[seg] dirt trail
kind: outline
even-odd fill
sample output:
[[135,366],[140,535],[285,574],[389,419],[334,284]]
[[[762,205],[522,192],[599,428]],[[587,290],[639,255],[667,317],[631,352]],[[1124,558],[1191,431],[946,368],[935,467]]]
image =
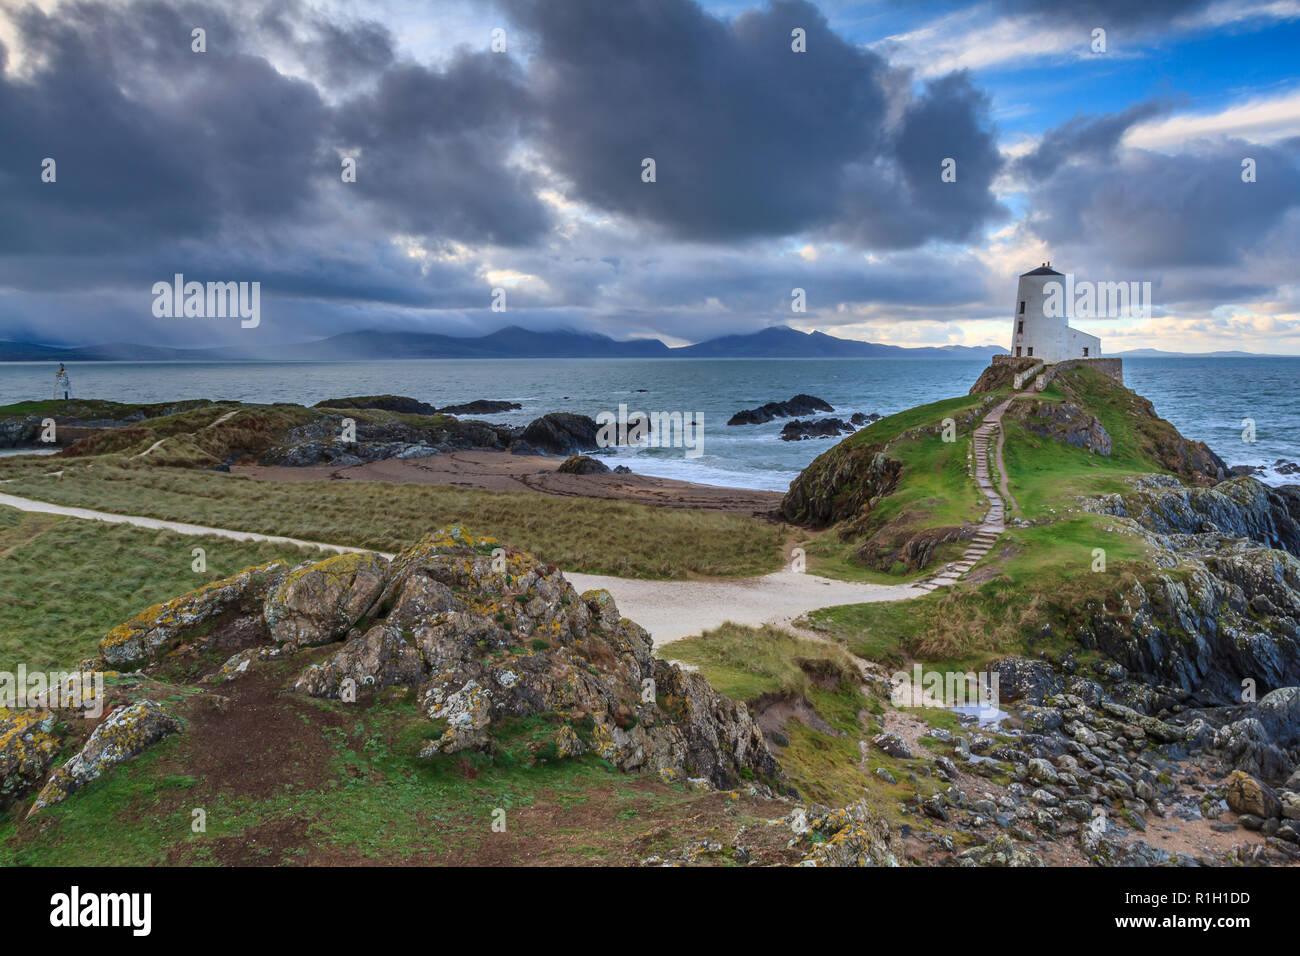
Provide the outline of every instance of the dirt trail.
[[[201,430],[206,430],[217,426],[225,422],[231,418],[241,410],[238,408],[224,413],[212,422],[205,426]],[[145,457],[149,455],[162,445],[168,439],[162,438],[155,442],[148,448],[142,452],[132,456],[132,460]]]
[[[881,585],[841,581],[786,570],[755,578],[705,581],[659,581],[565,572],[565,576],[579,592],[600,588],[610,592],[622,613],[647,629],[658,645],[719,626],[726,621],[749,625],[785,624],[807,612],[829,606],[911,599],[923,593],[910,585]],[[71,507],[0,493],[0,504],[23,511],[123,524],[190,535],[201,535],[311,547],[342,553],[368,550],[333,544]]]

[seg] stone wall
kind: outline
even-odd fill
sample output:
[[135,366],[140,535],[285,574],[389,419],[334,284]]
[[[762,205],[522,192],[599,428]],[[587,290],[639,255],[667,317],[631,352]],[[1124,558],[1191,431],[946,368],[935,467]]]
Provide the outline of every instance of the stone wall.
[[[1025,372],[1037,365],[1045,369],[1048,382],[1060,372],[1070,368],[1081,367],[1091,367],[1123,384],[1122,359],[1111,357],[1088,359],[1072,359],[1047,365],[1037,358],[1019,357],[1008,355],[993,355],[992,364],[996,366],[1006,366],[1015,372]],[[1031,376],[1025,375],[1027,381]]]

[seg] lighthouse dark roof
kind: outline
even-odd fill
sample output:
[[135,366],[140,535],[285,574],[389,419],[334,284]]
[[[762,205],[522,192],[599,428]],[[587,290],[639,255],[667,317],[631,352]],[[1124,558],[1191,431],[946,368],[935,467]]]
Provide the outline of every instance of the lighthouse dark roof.
[[1052,275],[1063,275],[1063,274],[1045,265],[1025,273],[1020,277],[1029,276]]

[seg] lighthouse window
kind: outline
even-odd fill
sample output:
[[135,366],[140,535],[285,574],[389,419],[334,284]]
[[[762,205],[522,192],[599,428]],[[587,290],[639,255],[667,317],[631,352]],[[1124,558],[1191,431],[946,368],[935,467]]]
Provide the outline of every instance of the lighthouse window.
[[1024,315],[1026,305],[1026,301],[1021,301],[1019,304],[1019,313]]
[[1033,355],[1033,347],[1028,347],[1028,349],[1027,353],[1028,357],[1032,357]]
[[1018,322],[1017,333],[1023,333],[1023,320]]
[[1089,356],[1089,348],[1084,346],[1083,351],[1083,355],[1085,358]]

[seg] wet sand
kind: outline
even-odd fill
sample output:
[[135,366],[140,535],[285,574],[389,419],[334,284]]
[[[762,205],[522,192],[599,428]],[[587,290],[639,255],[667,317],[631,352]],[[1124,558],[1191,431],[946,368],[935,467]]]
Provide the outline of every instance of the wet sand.
[[416,459],[392,459],[345,467],[329,465],[302,467],[249,465],[232,467],[231,472],[256,479],[275,481],[341,480],[445,485],[508,492],[529,492],[564,497],[591,497],[670,507],[711,510],[768,516],[774,513],[783,496],[778,492],[721,487],[634,474],[573,475],[556,473],[563,458],[512,455],[507,452],[474,450]]

